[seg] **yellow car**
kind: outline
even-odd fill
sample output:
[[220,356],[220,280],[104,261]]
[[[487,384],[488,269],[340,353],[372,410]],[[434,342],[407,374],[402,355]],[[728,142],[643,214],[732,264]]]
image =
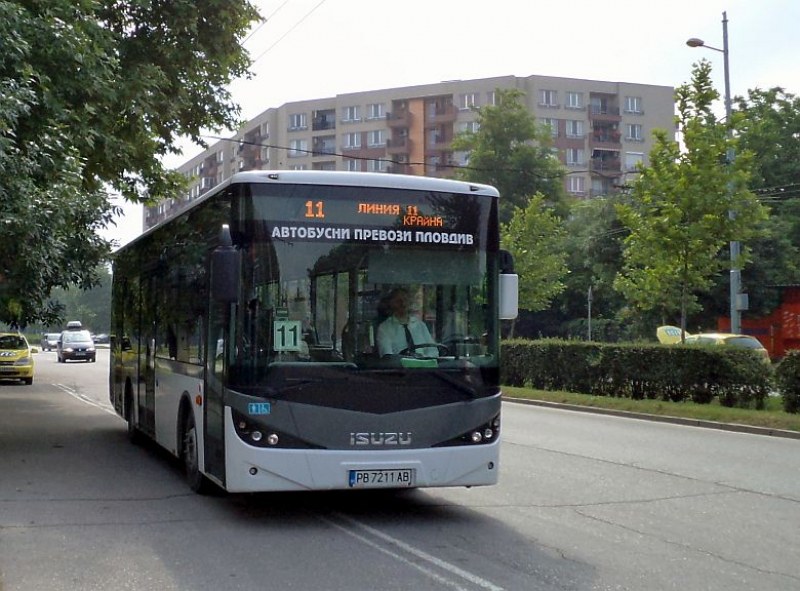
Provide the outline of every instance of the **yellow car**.
[[34,373],[34,362],[31,348],[23,335],[14,333],[0,333],[0,380],[20,380],[29,385],[33,383]]
[[[768,352],[756,338],[748,335],[725,333],[707,333],[691,334],[685,331],[685,344],[713,345],[720,345],[752,350],[769,362],[769,356]],[[662,326],[657,329],[657,336],[660,343],[665,344],[678,344],[681,340],[681,332],[680,328],[673,326]]]

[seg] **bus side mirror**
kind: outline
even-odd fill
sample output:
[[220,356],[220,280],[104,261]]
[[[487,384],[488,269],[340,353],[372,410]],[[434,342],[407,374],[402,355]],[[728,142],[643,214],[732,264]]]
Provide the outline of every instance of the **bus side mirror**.
[[514,264],[513,257],[509,251],[501,250],[499,253],[500,257],[499,264],[500,271],[499,280],[499,318],[502,320],[512,320],[518,317],[519,281],[518,276],[514,271]]
[[238,301],[239,293],[240,261],[240,253],[233,246],[229,226],[224,224],[220,234],[220,245],[212,252],[211,257],[210,272],[211,294],[213,301],[230,303]]
[[518,275],[514,274],[501,274],[499,285],[499,318],[502,320],[512,320],[518,317]]

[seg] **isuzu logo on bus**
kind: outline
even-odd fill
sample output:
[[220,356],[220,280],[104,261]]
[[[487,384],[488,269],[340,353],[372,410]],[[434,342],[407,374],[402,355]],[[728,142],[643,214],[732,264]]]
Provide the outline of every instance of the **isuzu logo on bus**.
[[350,432],[350,446],[402,446],[411,444],[412,432]]

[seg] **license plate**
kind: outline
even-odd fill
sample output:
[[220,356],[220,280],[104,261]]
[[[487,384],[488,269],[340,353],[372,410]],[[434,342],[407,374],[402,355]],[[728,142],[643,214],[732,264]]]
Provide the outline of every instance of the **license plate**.
[[378,469],[374,470],[349,470],[349,486],[352,488],[390,488],[413,487],[415,484],[415,469]]

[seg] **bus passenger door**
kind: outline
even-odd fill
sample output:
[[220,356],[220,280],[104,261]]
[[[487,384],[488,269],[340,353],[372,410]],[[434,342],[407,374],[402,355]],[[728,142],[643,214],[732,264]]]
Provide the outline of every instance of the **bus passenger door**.
[[210,305],[206,362],[206,372],[204,408],[204,469],[206,473],[225,483],[224,399],[224,387],[227,368],[226,357],[229,345],[228,309],[231,304],[212,301]]
[[143,379],[139,386],[138,425],[139,429],[151,436],[155,436],[155,346],[157,317],[156,292],[156,284],[157,278],[153,276],[148,276],[143,283],[141,328],[142,326],[142,340],[140,346],[144,347],[144,364],[141,368]]

